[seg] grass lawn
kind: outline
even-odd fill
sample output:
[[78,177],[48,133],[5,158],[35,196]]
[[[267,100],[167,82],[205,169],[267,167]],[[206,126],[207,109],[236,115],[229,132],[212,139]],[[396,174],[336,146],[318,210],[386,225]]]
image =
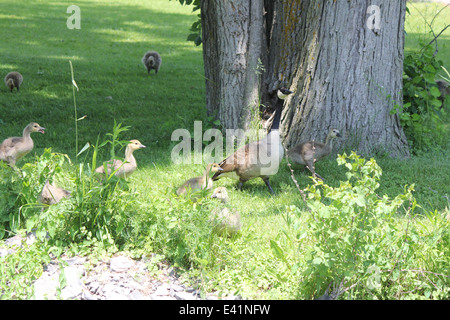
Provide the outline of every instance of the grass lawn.
[[[193,129],[194,120],[201,120],[207,123],[205,105],[205,82],[201,48],[186,40],[190,25],[198,19],[189,7],[181,6],[178,1],[159,0],[143,1],[134,0],[106,1],[81,0],[76,3],[81,9],[81,29],[68,29],[66,25],[68,1],[39,1],[13,2],[0,0],[0,28],[2,32],[2,45],[0,49],[0,73],[2,77],[12,70],[20,71],[25,78],[19,93],[12,93],[2,84],[0,88],[0,137],[18,136],[29,122],[34,121],[46,128],[46,134],[33,134],[35,149],[19,165],[33,160],[33,154],[40,155],[49,146],[55,152],[67,154],[76,164],[76,142],[73,99],[69,59],[73,63],[75,79],[80,91],[76,92],[77,117],[87,116],[78,122],[78,152],[87,142],[94,143],[108,138],[106,134],[111,132],[115,121],[131,127],[119,138],[140,140],[147,148],[135,152],[139,170],[129,179],[129,184],[138,194],[138,203],[150,207],[174,191],[185,179],[202,174],[202,165],[175,165],[170,161],[172,131],[179,128]],[[190,272],[201,279],[201,288],[207,290],[215,289],[228,293],[237,292],[250,299],[291,299],[296,297],[296,284],[280,280],[279,272],[284,264],[273,255],[272,239],[284,243],[283,233],[286,229],[286,212],[297,206],[302,213],[305,207],[284,160],[279,172],[271,181],[277,196],[270,196],[265,185],[260,179],[247,182],[242,191],[235,189],[235,182],[223,178],[215,185],[228,187],[231,205],[239,210],[243,223],[241,235],[233,239],[217,238],[209,248],[215,262],[212,268],[193,268]],[[450,192],[449,181],[450,173],[449,158],[450,154],[448,150],[414,157],[404,161],[381,157],[375,158],[383,171],[378,192],[381,197],[385,194],[392,198],[404,191],[405,185],[415,184],[414,196],[423,208],[416,211],[421,214],[434,210],[443,215],[448,211]],[[330,157],[317,164],[316,170],[327,179],[329,185],[337,187],[346,179],[346,169],[338,165],[335,158]],[[416,50],[418,39],[427,38],[421,19],[410,6],[411,15],[407,17],[407,50]],[[156,50],[162,55],[162,65],[159,73],[148,75],[140,60],[147,50]],[[450,28],[440,39],[440,56],[450,67]],[[295,175],[302,189],[312,183],[307,172],[295,167]],[[99,154],[100,160],[107,160],[109,149],[104,147]],[[445,15],[441,14],[436,22],[436,30],[440,30]],[[414,4],[414,8],[425,8],[423,4]],[[147,214],[142,210],[139,220]],[[403,217],[399,216],[399,224],[403,224]],[[170,215],[159,211],[159,215]]]

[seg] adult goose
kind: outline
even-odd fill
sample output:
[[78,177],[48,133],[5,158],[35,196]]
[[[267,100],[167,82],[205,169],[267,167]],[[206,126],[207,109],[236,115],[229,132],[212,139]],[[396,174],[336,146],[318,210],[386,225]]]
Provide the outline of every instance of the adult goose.
[[265,138],[247,144],[240,148],[234,153],[218,164],[223,170],[215,174],[212,179],[215,181],[225,176],[239,180],[239,188],[242,188],[243,183],[251,179],[259,177],[263,180],[271,193],[275,194],[269,182],[269,177],[277,173],[279,164],[284,156],[284,149],[281,143],[279,128],[284,100],[293,92],[285,88],[281,88],[276,91],[278,99],[275,110],[275,115],[271,129]]
[[99,167],[94,170],[98,173],[105,174],[105,168],[106,166],[108,177],[113,172],[119,178],[124,178],[128,177],[135,171],[137,167],[137,163],[135,157],[134,159],[133,152],[136,150],[141,149],[146,147],[139,141],[134,139],[129,142],[126,148],[125,153],[125,161],[123,162],[120,160],[115,159],[110,161]]
[[324,180],[321,176],[316,173],[314,167],[314,163],[325,157],[331,153],[333,145],[333,140],[338,137],[342,137],[341,136],[338,129],[332,128],[329,132],[326,139],[325,144],[319,142],[313,141],[309,141],[303,142],[288,151],[288,158],[292,160],[296,164],[304,165],[316,176],[323,180]]
[[31,137],[31,133],[37,132],[44,133],[45,129],[35,122],[31,122],[24,128],[22,137],[11,137],[4,140],[0,146],[0,160],[7,162],[10,166],[14,167],[17,161],[18,161],[33,149],[34,145],[33,141]]

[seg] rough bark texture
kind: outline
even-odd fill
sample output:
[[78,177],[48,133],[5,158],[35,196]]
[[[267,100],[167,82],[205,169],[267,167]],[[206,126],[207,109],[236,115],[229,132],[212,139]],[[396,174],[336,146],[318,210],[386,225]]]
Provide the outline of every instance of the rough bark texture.
[[246,128],[251,119],[248,107],[258,106],[259,97],[260,81],[256,71],[258,60],[261,56],[263,37],[263,4],[261,0],[254,1],[250,0],[209,0],[202,2],[202,27],[205,69],[207,92],[207,109],[209,114],[216,114],[224,127],[231,129]]
[[[313,139],[320,141],[324,140],[330,128],[336,127],[345,138],[335,140],[336,152],[347,146],[364,155],[387,151],[391,156],[400,157],[409,156],[407,142],[397,116],[388,114],[395,103],[401,104],[404,34],[404,23],[406,0],[360,0],[356,1],[340,0],[290,0],[264,1],[265,19],[254,19],[263,0],[209,0],[202,2],[202,17],[204,44],[205,72],[207,79],[207,102],[209,115],[218,112],[218,117],[226,128],[246,128],[249,117],[243,108],[254,99],[255,93],[260,94],[265,105],[272,105],[271,93],[279,87],[284,86],[296,92],[286,100],[283,112],[281,130],[286,147],[290,147],[302,141]],[[372,4],[379,7],[381,20],[378,28],[368,28],[367,23],[372,13],[367,10]],[[261,82],[251,76],[254,62],[259,58],[264,62],[266,69]],[[261,34],[262,45],[251,43],[263,26],[264,30]]]
[[294,64],[291,68],[285,67],[284,75],[291,79],[292,87],[296,92],[284,113],[282,121],[282,131],[285,135],[285,144],[291,146],[308,139],[324,140],[330,128],[338,128],[345,138],[336,140],[336,149],[348,146],[364,154],[387,151],[393,156],[400,157],[409,156],[406,139],[400,126],[397,115],[390,115],[389,112],[396,103],[401,103],[403,59],[405,1],[378,0],[381,16],[380,29],[368,29],[366,22],[370,16],[367,12],[367,8],[372,5],[371,1],[340,1],[323,1],[323,6],[316,4],[308,6],[297,13],[306,28],[300,30],[296,54],[290,59]]

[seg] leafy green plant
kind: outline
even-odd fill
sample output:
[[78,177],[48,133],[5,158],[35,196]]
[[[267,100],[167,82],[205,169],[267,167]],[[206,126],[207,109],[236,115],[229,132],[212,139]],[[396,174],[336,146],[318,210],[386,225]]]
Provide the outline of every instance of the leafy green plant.
[[[189,34],[187,38],[188,41],[192,41],[194,42],[196,46],[198,46],[202,44],[202,35],[201,18],[201,14],[198,14],[198,20],[191,25],[190,29],[189,29],[192,33]],[[191,3],[194,7],[192,11],[194,12],[198,10],[200,10],[201,4],[201,0],[179,0],[180,4],[185,5],[191,5]]]
[[435,80],[439,71],[442,66],[442,61],[438,61],[435,56],[433,45],[424,45],[421,51],[408,54],[404,60],[403,93],[403,105],[395,105],[390,114],[399,114],[400,122],[413,146],[417,149],[429,149],[437,144],[445,146],[446,142],[445,135],[446,129],[442,119],[445,111],[439,98],[441,94],[436,84]]
[[[414,186],[405,187],[404,192],[391,199],[387,195],[379,196],[376,192],[382,172],[374,159],[366,161],[353,152],[349,157],[345,154],[338,156],[338,164],[347,167],[347,181],[340,183],[339,187],[332,187],[321,181],[316,181],[308,189],[308,212],[303,214],[303,223],[294,226],[295,215],[290,215],[288,224],[290,232],[282,231],[289,244],[285,249],[275,240],[271,241],[271,247],[275,256],[285,262],[286,268],[279,271],[280,277],[288,278],[293,276],[301,278],[298,293],[301,297],[308,299],[319,296],[333,287],[331,295],[335,297],[342,295],[349,299],[396,299],[417,297],[441,299],[449,292],[446,262],[449,258],[438,257],[443,245],[448,247],[448,221],[438,213],[430,214],[428,218],[435,220],[434,227],[425,231],[421,222],[414,223],[416,218],[414,210],[418,206],[412,194]],[[404,217],[404,223],[398,224],[399,215]],[[303,260],[295,255],[303,255]]]
[[117,178],[113,172],[105,177],[94,172],[97,165],[97,157],[100,149],[109,143],[111,147],[110,152],[112,158],[116,158],[114,149],[119,145],[123,145],[127,142],[118,140],[120,134],[129,129],[115,123],[112,133],[106,134],[112,138],[90,146],[86,150],[93,150],[90,163],[80,162],[76,171],[72,177],[73,185],[70,201],[52,206],[45,211],[40,217],[51,237],[56,239],[61,244],[80,243],[84,241],[100,241],[106,246],[120,246],[128,237],[130,216],[135,211],[135,192],[130,189],[126,180]]
[[33,244],[32,246],[14,247],[15,252],[0,257],[0,300],[19,300],[32,299],[34,292],[33,282],[39,278],[43,271],[43,264],[46,264],[50,262],[50,257],[44,247]]
[[0,222],[2,225],[0,229],[0,238],[2,238],[10,233],[14,233],[21,229],[26,228],[29,232],[35,226],[39,213],[43,206],[42,204],[38,203],[38,197],[47,179],[52,180],[55,176],[60,174],[63,166],[68,157],[62,154],[52,153],[50,149],[45,149],[44,153],[40,156],[36,157],[35,161],[26,163],[20,168],[13,170],[5,164],[1,163],[0,174],[0,189],[1,193],[0,200]]

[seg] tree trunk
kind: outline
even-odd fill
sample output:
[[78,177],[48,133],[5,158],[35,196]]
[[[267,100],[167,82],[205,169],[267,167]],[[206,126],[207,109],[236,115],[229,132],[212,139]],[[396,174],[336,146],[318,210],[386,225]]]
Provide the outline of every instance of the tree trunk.
[[[296,93],[290,102],[289,108],[284,109],[282,131],[285,136],[285,144],[290,147],[304,140],[314,139],[318,141],[324,141],[329,129],[333,127],[339,129],[344,138],[335,140],[336,149],[347,147],[355,149],[362,154],[372,154],[376,152],[387,152],[396,157],[409,156],[407,142],[397,116],[388,114],[394,105],[402,103],[402,83],[403,61],[405,0],[400,1],[378,0],[381,20],[377,28],[369,28],[366,22],[371,20],[372,11],[367,12],[371,4],[367,1],[321,1],[323,5],[311,4],[299,9],[298,15],[304,26],[293,41],[297,43],[292,57],[288,56],[289,63],[282,67],[275,65],[273,70],[283,70],[283,75],[289,78]],[[283,38],[277,34],[290,33],[280,23],[278,29],[274,28],[272,38]],[[277,61],[277,52],[273,49],[269,60]],[[271,80],[275,87],[280,79]]]
[[250,109],[259,107],[260,86],[260,78],[257,72],[258,60],[262,55],[264,29],[263,28],[263,0],[209,0],[201,2],[203,47],[207,94],[207,110],[209,115],[217,115],[224,128],[233,129],[241,128],[247,129],[251,119]]
[[[306,140],[324,141],[330,128],[338,128],[344,137],[335,141],[335,151],[350,148],[364,155],[380,152],[386,152],[395,157],[409,157],[408,145],[397,115],[388,114],[394,105],[402,103],[402,87],[404,24],[406,1],[377,0],[375,6],[368,0],[355,1],[337,0],[291,0],[265,1],[265,19],[255,20],[258,4],[264,0],[202,1],[202,18],[208,113],[218,112],[218,117],[225,128],[247,128],[250,116],[243,108],[252,103],[257,91],[265,105],[272,105],[271,95],[277,88],[284,86],[296,92],[286,100],[282,116],[281,130],[285,145],[289,147]],[[261,80],[251,76],[254,71],[254,61],[259,58],[264,62],[266,70]],[[262,45],[252,45],[250,41],[255,39],[256,30],[260,30],[262,25],[265,29],[260,33]]]

